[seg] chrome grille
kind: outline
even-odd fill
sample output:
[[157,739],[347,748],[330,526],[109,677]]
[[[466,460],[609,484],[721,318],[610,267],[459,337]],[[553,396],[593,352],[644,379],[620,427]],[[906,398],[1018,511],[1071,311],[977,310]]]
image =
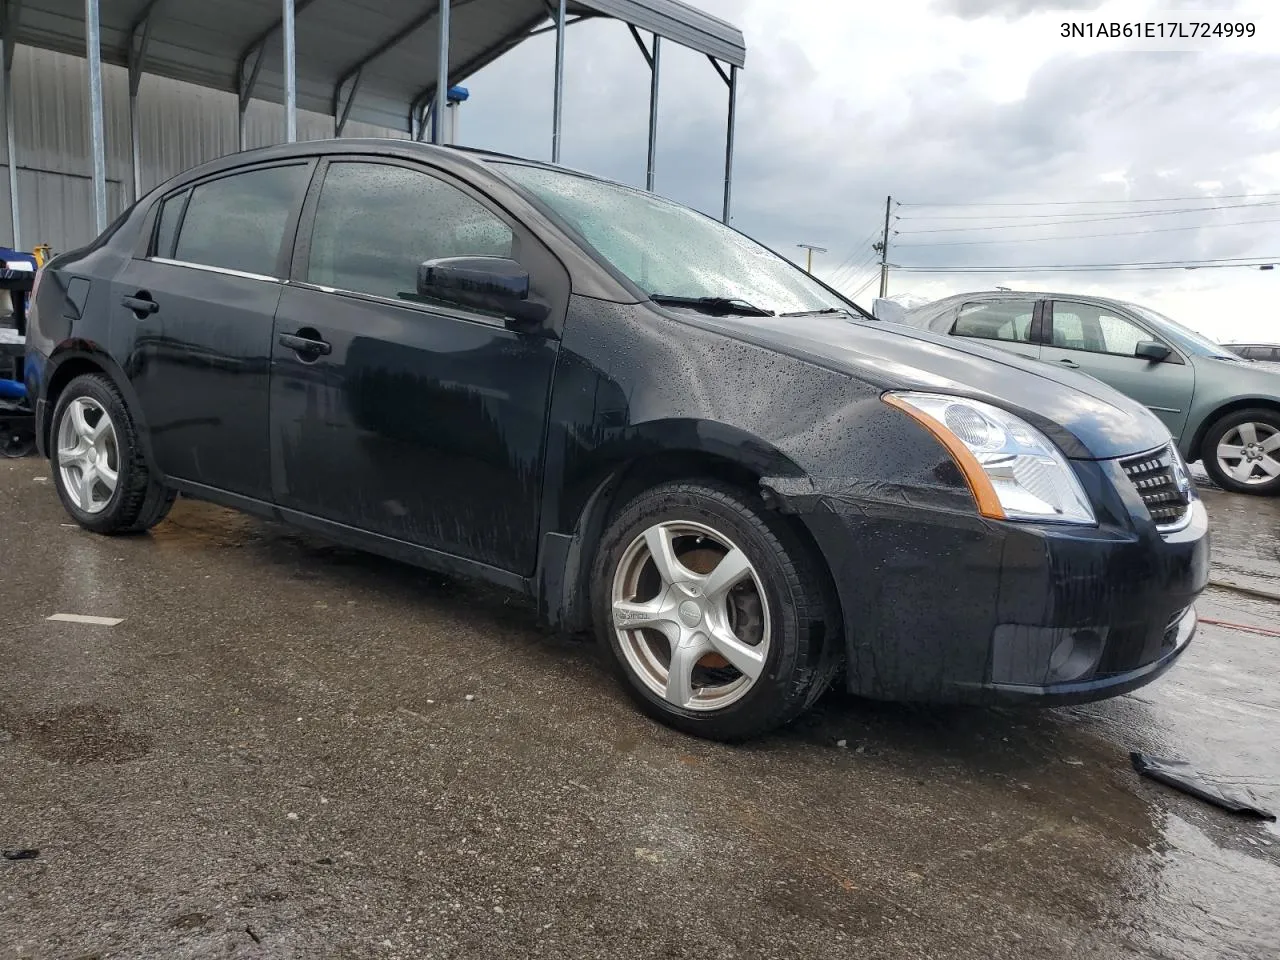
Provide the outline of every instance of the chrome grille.
[[1122,460],[1121,465],[1127,477],[1146,506],[1153,520],[1159,528],[1175,527],[1185,518],[1190,506],[1190,493],[1189,480],[1179,483],[1180,470],[1174,459],[1176,455],[1171,447],[1166,447],[1154,452]]

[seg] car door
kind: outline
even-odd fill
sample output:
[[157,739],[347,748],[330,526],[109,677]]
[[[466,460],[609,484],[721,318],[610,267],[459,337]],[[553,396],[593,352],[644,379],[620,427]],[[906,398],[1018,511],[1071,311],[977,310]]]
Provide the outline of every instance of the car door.
[[[569,283],[566,270],[536,238],[474,188],[424,165],[352,156],[324,161],[309,192],[293,268],[276,316],[271,379],[271,449],[275,501],[305,523],[310,518],[444,552],[520,574],[532,574],[537,552],[539,507],[549,395]],[[509,328],[502,317],[420,301],[417,295],[418,266],[433,257],[510,256],[528,269],[535,294],[559,305],[547,330],[519,332]]]
[[[1194,368],[1170,345],[1134,318],[1118,310],[1084,302],[1057,300],[1048,304],[1048,337],[1041,354],[1043,361],[1059,364],[1088,373],[1148,407],[1166,424],[1175,438],[1180,436],[1186,422],[1194,390]],[[1164,361],[1155,361],[1135,356],[1135,349],[1141,342],[1158,342],[1172,350]]]
[[167,476],[266,502],[272,498],[267,440],[269,373],[273,323],[312,163],[305,160],[237,170],[183,189],[161,200],[146,256],[133,259],[112,283],[112,340],[132,345],[126,371],[139,401],[157,468]]
[[1021,299],[1005,299],[965,303],[959,308],[949,331],[950,335],[981,340],[991,345],[1031,359],[1039,359],[1041,354],[1038,332],[1038,301],[1033,298]]

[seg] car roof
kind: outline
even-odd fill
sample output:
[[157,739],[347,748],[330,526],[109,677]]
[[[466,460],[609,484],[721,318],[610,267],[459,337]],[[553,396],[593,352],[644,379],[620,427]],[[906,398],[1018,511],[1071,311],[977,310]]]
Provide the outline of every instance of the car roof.
[[951,295],[932,302],[925,306],[931,306],[977,300],[1014,300],[1039,299],[1067,300],[1109,305],[1130,309],[1133,305],[1126,301],[1113,298],[1087,294],[1020,290],[981,290]]
[[361,138],[348,137],[301,141],[267,146],[229,154],[188,169],[157,187],[157,191],[166,191],[212,174],[231,171],[244,166],[305,156],[327,155],[357,152],[373,156],[407,158],[430,157],[446,167],[463,168],[485,168],[499,162],[540,168],[608,183],[621,187],[627,186],[588,172],[543,161],[474,148],[433,144],[398,138]]

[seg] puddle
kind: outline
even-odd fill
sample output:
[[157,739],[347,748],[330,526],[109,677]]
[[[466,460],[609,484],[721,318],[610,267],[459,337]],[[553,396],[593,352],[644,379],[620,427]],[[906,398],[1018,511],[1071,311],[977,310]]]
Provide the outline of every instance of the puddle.
[[11,734],[14,740],[24,744],[38,756],[56,763],[79,764],[96,762],[121,763],[140,758],[150,752],[153,740],[147,735],[128,730],[122,723],[118,711],[83,705],[19,716],[0,705],[0,728]]

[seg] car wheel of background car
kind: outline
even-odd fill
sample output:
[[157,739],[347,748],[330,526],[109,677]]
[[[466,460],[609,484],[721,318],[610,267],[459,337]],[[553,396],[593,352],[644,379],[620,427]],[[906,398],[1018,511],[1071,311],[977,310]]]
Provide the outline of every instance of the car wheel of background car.
[[97,533],[115,534],[145,531],[163,519],[175,499],[175,493],[164,488],[152,475],[137,441],[137,429],[117,387],[103,374],[85,374],[69,383],[59,398],[53,415],[51,453],[54,483],[65,508],[80,525]]
[[1205,434],[1201,454],[1205,469],[1216,483],[1230,491],[1259,495],[1280,495],[1280,412],[1261,408],[1236,411],[1217,420]]
[[628,691],[650,715],[685,732],[717,740],[734,741],[755,737],[794,719],[825,691],[841,662],[841,636],[831,582],[802,541],[780,517],[768,513],[756,499],[709,481],[667,484],[640,494],[620,512],[602,539],[592,573],[592,600],[597,628]]

